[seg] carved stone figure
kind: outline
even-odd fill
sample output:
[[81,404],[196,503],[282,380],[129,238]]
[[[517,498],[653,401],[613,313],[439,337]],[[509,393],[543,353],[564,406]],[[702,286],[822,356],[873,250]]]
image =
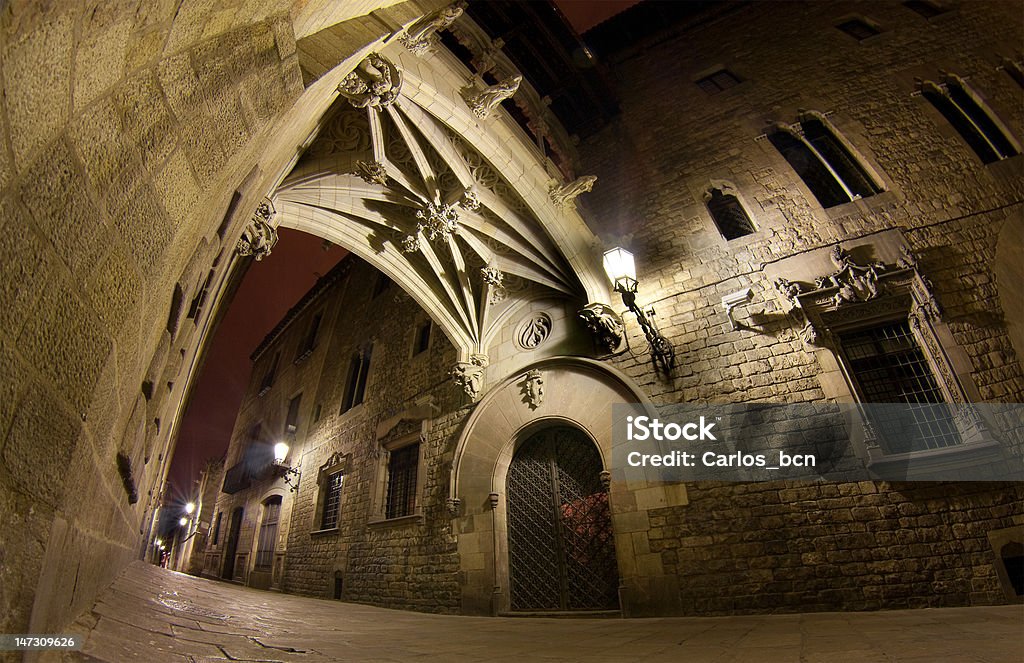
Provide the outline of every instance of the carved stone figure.
[[447,510],[450,516],[454,517],[458,515],[461,503],[461,500],[458,498],[448,498],[446,502]]
[[367,162],[359,160],[355,162],[357,169],[356,174],[367,183],[385,185],[388,177],[384,166],[382,163],[375,161]]
[[398,97],[402,82],[401,73],[393,63],[377,53],[371,53],[349,74],[343,80],[339,86],[339,91],[355,108],[379,108],[391,104]]
[[517,92],[523,76],[517,75],[502,81],[495,85],[490,86],[477,93],[470,93],[465,96],[466,102],[477,117],[485,120],[500,102],[513,96]]
[[401,241],[401,249],[403,253],[415,253],[419,251],[421,247],[420,248],[419,233],[408,235]]
[[783,277],[779,277],[774,281],[774,285],[777,291],[787,298],[794,306],[800,306],[798,297],[802,292],[803,288],[800,283],[790,281]]
[[457,385],[461,387],[470,398],[475,401],[479,396],[483,386],[484,370],[489,362],[488,356],[481,354],[473,354],[468,362],[458,362],[454,365],[449,374]]
[[412,25],[406,33],[399,38],[400,42],[416,55],[422,55],[437,41],[437,33],[450,27],[455,20],[463,14],[464,9],[461,2],[457,2],[424,17]]
[[532,369],[525,375],[521,385],[523,400],[532,410],[536,410],[540,406],[543,401],[544,393],[544,377],[540,370],[536,369]]
[[479,209],[480,205],[479,197],[475,190],[468,188],[464,192],[458,203],[462,208],[471,211],[475,211]]
[[838,289],[833,299],[833,305],[839,308],[842,304],[867,301],[875,298],[879,295],[878,282],[878,272],[886,270],[882,263],[873,263],[866,265],[857,265],[847,251],[836,245],[829,256],[838,269],[832,274],[818,279],[817,284],[819,288],[835,287]]
[[582,193],[591,191],[594,183],[596,182],[596,176],[581,176],[572,182],[562,186],[553,184],[549,192],[551,200],[557,205],[564,208],[572,205],[576,197]]
[[609,353],[613,352],[618,348],[622,341],[624,330],[623,322],[610,306],[602,303],[590,303],[577,313],[587,326],[594,338],[598,348]]
[[271,254],[272,249],[278,241],[278,235],[276,229],[269,223],[276,213],[272,203],[269,199],[265,199],[257,207],[249,223],[239,239],[236,247],[239,255],[244,256],[252,255],[258,261]]

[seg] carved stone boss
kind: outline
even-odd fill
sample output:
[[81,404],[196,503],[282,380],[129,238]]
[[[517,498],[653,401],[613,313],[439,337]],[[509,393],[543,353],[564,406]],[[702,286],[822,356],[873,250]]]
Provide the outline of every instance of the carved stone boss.
[[345,77],[337,90],[356,108],[380,108],[393,103],[399,94],[402,83],[401,73],[393,63],[377,53],[371,53],[350,73]]

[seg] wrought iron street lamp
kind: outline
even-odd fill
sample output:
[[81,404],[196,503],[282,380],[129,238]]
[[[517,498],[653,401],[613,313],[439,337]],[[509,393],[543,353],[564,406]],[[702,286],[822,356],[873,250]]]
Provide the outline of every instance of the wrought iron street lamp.
[[[620,247],[607,251],[604,255],[604,268],[616,291],[620,293],[624,304],[636,317],[647,339],[656,371],[669,375],[674,367],[675,359],[674,347],[659,331],[648,315],[636,304],[637,281],[633,254]],[[654,318],[654,310],[650,307],[649,315]]]
[[284,479],[286,485],[288,485],[291,492],[297,492],[298,488],[298,483],[300,474],[298,470],[288,465],[286,461],[290,448],[288,444],[284,442],[278,442],[274,447],[274,468]]

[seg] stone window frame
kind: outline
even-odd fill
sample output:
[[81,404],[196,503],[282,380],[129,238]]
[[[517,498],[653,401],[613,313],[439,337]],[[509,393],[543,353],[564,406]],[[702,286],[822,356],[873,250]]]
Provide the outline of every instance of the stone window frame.
[[308,323],[293,363],[297,365],[301,363],[313,353],[317,346],[324,317],[325,311],[322,309],[313,314]]
[[[351,453],[345,454],[336,451],[318,470],[317,477],[317,497],[314,505],[311,535],[334,533],[340,531],[342,508],[345,502],[344,497],[345,481],[344,477],[349,473],[351,464]],[[323,528],[324,509],[328,495],[328,478],[339,473],[343,475],[341,491],[339,498],[339,511],[337,521],[334,527]]]
[[[752,208],[739,189],[733,182],[726,180],[710,180],[701,193],[704,206],[704,210],[711,219],[718,236],[725,242],[730,245],[734,243],[740,244],[760,235],[762,230],[761,226],[750,212]],[[714,190],[720,191],[723,195],[733,197],[741,208],[750,224],[753,231],[730,239],[725,236],[714,215],[708,205]]]
[[[419,358],[428,355],[430,350],[434,343],[436,326],[431,318],[427,317],[425,320],[421,320],[413,327],[412,341],[410,349],[410,358]],[[427,342],[425,347],[420,348],[420,342],[421,336],[425,327],[429,328]]]
[[[1022,152],[1021,144],[999,115],[965,79],[955,74],[944,73],[939,83],[929,79],[917,80],[916,89],[912,96],[919,97],[926,102],[924,106],[941,127],[949,127],[949,134],[955,134],[960,141],[965,144],[984,166],[991,166],[1020,156]],[[928,96],[930,92],[950,102],[956,111],[976,130],[978,134],[989,146],[996,158],[987,162],[954,122],[942,112],[933,99]],[[949,90],[951,85],[963,92],[992,125],[994,129],[1014,153],[1005,155],[1002,149],[993,143],[993,137],[982,128],[968,110],[963,108],[953,100]]]
[[[426,437],[422,431],[415,431],[410,433],[391,436],[386,441],[379,441],[375,451],[376,470],[370,517],[367,524],[374,527],[420,523],[424,520],[423,505],[424,487],[426,475],[424,452],[426,445]],[[391,518],[386,516],[388,486],[390,481],[390,464],[391,454],[395,451],[414,445],[418,445],[416,481],[414,489],[415,503],[412,513]]]
[[[870,200],[879,195],[889,192],[890,188],[880,170],[846,136],[830,119],[832,113],[812,110],[801,110],[798,115],[795,123],[774,122],[765,133],[758,136],[756,140],[764,140],[770,145],[773,152],[782,158],[788,169],[796,175],[799,182],[809,195],[808,200],[812,200],[827,212],[844,209],[844,205]],[[810,187],[805,179],[793,166],[782,151],[771,141],[771,135],[776,132],[785,132],[802,144],[831,176],[849,199],[826,207]],[[877,191],[867,196],[853,193],[846,181],[829,161],[810,142],[805,136],[803,124],[809,121],[819,121],[823,127],[862,172],[867,181]]]
[[694,80],[694,84],[698,86],[702,91],[709,95],[715,95],[738,86],[745,81],[730,69],[724,66],[716,66],[699,74]]
[[347,367],[339,414],[344,415],[356,409],[365,402],[367,387],[370,381],[370,374],[373,367],[373,351],[376,343],[372,340],[353,349]]
[[[777,278],[775,286],[792,307],[789,313],[803,323],[802,340],[823,369],[819,377],[827,401],[861,404],[856,379],[838,339],[840,333],[866,329],[897,320],[907,320],[913,336],[926,360],[947,403],[957,405],[982,401],[972,380],[970,362],[953,337],[942,317],[942,310],[933,294],[931,282],[921,273],[916,260],[905,243],[883,236],[880,243],[888,243],[888,254],[901,253],[902,257],[890,263],[858,263],[858,267],[873,268],[877,278],[873,286],[876,290],[852,301],[842,299],[852,291],[821,276],[813,289],[786,290],[786,284],[795,287],[796,283]],[[857,420],[849,422],[854,449],[870,471],[880,476],[905,474],[907,461],[914,458],[915,470],[925,474],[932,464],[955,462],[973,465],[990,463],[999,453],[999,444],[988,435],[985,421],[960,415],[955,419],[962,443],[954,446],[887,454],[873,436],[873,431],[863,410],[855,408]],[[863,253],[870,245],[850,247],[849,252]],[[780,273],[785,274],[785,266],[779,265]]]

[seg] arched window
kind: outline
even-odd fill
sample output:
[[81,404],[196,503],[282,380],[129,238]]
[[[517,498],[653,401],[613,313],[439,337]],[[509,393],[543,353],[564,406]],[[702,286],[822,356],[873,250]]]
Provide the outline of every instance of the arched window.
[[719,231],[726,240],[731,240],[754,233],[755,229],[753,224],[743,207],[735,196],[716,187],[709,190],[705,196],[706,205]]
[[960,79],[954,76],[949,78],[946,83],[940,85],[930,81],[924,81],[921,85],[921,93],[946,119],[955,129],[984,163],[992,163],[1018,154],[1019,150],[1004,132],[995,116]]
[[824,208],[828,208],[878,193],[882,190],[827,123],[814,116],[809,116],[797,125],[785,128],[779,127],[768,134],[768,139],[799,175]]

